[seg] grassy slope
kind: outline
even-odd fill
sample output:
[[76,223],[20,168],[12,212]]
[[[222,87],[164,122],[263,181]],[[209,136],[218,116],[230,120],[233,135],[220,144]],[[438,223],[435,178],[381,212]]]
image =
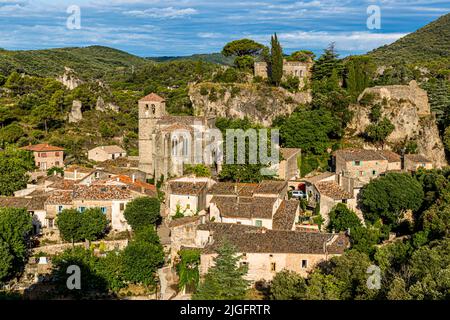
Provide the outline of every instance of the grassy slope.
[[62,74],[65,66],[69,67],[75,70],[78,75],[85,79],[101,77],[108,73],[116,72],[134,66],[137,68],[149,62],[146,59],[135,56],[119,50],[100,46],[91,46],[82,48],[68,48],[41,50],[23,51],[12,51],[0,50],[0,73],[7,74],[15,70],[23,72],[32,75],[46,77],[52,77]]
[[373,57],[377,61],[384,64],[392,64],[403,60],[407,63],[427,63],[434,60],[449,64],[450,58],[450,14],[447,14],[434,21],[422,28],[400,39],[392,44],[381,47],[368,53],[368,55]]

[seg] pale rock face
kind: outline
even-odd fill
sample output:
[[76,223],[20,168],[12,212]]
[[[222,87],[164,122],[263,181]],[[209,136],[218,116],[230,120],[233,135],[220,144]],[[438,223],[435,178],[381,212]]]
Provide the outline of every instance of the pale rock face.
[[[444,146],[440,138],[439,133],[434,114],[431,113],[426,91],[420,88],[415,81],[411,81],[409,85],[376,86],[372,88],[368,88],[360,95],[359,100],[367,93],[372,93],[376,95],[375,100],[372,105],[376,103],[383,105],[382,112],[382,116],[388,118],[395,126],[395,130],[386,139],[387,147],[401,143],[408,139],[416,141],[418,146],[417,152],[429,158],[433,163],[434,167],[439,168],[447,165],[444,150]],[[353,119],[347,128],[348,132],[353,136],[363,133],[368,125],[371,123],[369,116],[371,110],[370,106],[364,106],[360,104],[350,105],[350,109],[355,113]],[[372,147],[366,144],[367,149]]]
[[76,123],[82,120],[82,113],[81,108],[82,110],[82,105],[81,101],[75,100],[74,99],[71,111],[69,114],[69,118],[68,119],[69,123]]
[[103,112],[106,111],[105,107],[105,103],[102,97],[98,97],[96,104],[96,108],[94,108],[98,111],[99,111]]
[[64,86],[70,90],[72,90],[76,88],[83,83],[83,81],[77,78],[73,69],[66,67],[65,66],[65,70],[64,74],[56,78],[56,80],[63,84]]
[[[257,90],[256,84],[232,84],[236,91],[234,93],[231,86],[216,84],[207,84],[204,83],[196,85],[190,85],[189,92],[190,99],[194,107],[194,114],[198,116],[208,115],[220,117],[243,118],[247,117],[252,120],[265,126],[270,126],[276,117],[290,115],[299,104],[307,103],[311,101],[311,93],[306,91],[293,94],[282,88],[269,88],[266,90]],[[202,86],[210,88],[214,87],[216,92],[217,100],[213,101],[209,98],[209,94],[202,95],[201,90]]]

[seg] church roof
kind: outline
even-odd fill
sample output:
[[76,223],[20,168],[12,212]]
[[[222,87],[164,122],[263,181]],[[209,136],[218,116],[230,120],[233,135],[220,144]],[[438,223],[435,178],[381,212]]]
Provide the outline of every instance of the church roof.
[[161,102],[165,101],[165,99],[154,93],[150,93],[150,94],[140,99],[139,101],[157,102]]
[[203,124],[204,120],[204,117],[190,116],[164,116],[159,119],[157,123],[163,125],[180,124],[189,125],[193,125],[197,123],[202,124]]

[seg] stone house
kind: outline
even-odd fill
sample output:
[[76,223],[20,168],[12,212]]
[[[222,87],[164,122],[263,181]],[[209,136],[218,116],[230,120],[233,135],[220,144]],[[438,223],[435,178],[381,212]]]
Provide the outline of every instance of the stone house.
[[[174,177],[183,175],[184,165],[195,163],[195,154],[194,150],[200,146],[204,151],[208,143],[205,138],[207,136],[210,129],[215,129],[215,117],[175,116],[171,116],[167,114],[166,109],[165,100],[156,94],[152,93],[139,100],[138,106],[139,110],[139,169],[147,174],[147,178],[154,178],[158,180],[162,178]],[[220,171],[220,162],[216,160],[217,156],[216,150],[211,150],[207,159],[202,159],[204,162],[209,163],[214,167],[216,172]]]
[[429,159],[422,155],[416,154],[406,154],[404,157],[404,169],[408,171],[413,172],[417,171],[417,169],[422,168],[426,169],[428,170],[433,169],[433,163]]
[[[284,81],[289,77],[294,77],[300,80],[299,88],[303,88],[306,83],[306,79],[310,78],[311,72],[312,62],[308,61],[304,62],[298,61],[287,61],[285,58],[283,61],[283,76],[282,80]],[[260,77],[264,79],[268,79],[268,66],[266,62],[254,62],[254,73],[255,77]]]
[[42,228],[46,227],[46,217],[45,204],[46,196],[42,194],[38,196],[30,197],[0,197],[0,208],[25,208],[32,217],[33,234],[41,234]]
[[36,145],[32,145],[20,148],[32,152],[33,152],[36,167],[38,167],[40,171],[45,171],[53,167],[57,167],[64,168],[64,148],[48,145],[50,144],[38,144]]
[[271,281],[276,273],[285,270],[293,271],[304,277],[320,262],[327,261],[332,257],[341,255],[349,246],[349,239],[344,233],[336,234],[278,230],[268,230],[264,228],[244,225],[217,223],[207,223],[198,226],[195,244],[202,247],[200,269],[201,276],[205,275],[210,267],[214,265],[213,259],[217,254],[217,249],[226,241],[230,242],[241,256],[240,264],[248,267],[247,279],[253,283],[262,280]]
[[124,149],[118,146],[114,145],[109,145],[111,146],[100,146],[92,149],[88,151],[88,159],[91,160],[98,162],[101,162],[109,160],[114,160],[121,157],[126,157],[127,153]]
[[173,216],[177,214],[177,212],[181,213],[186,216],[191,216],[201,214],[206,208],[206,196],[208,188],[208,183],[205,181],[182,181],[177,180],[173,181],[169,181],[168,185],[169,211],[168,215]]
[[280,148],[280,152],[283,158],[278,165],[277,171],[278,178],[282,180],[295,180],[300,177],[300,172],[298,166],[298,159],[301,155],[301,149],[295,148]]
[[64,170],[64,179],[69,180],[75,180],[75,181],[84,179],[86,177],[96,170],[92,168],[89,168],[77,165],[73,165],[66,167]]
[[110,222],[113,231],[119,232],[129,230],[131,230],[123,215],[127,204],[134,199],[146,195],[140,192],[134,191],[129,187],[124,185],[105,185],[100,184],[96,185],[75,185],[73,190],[57,190],[53,191],[45,202],[47,226],[50,228],[56,228],[54,222],[58,214],[65,209],[76,209],[82,212],[89,208],[100,208]]

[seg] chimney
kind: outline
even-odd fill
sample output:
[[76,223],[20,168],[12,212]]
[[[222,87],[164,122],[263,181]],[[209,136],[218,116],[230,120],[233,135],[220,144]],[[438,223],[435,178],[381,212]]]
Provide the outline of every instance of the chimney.
[[77,180],[77,169],[75,169],[74,172],[74,180]]

